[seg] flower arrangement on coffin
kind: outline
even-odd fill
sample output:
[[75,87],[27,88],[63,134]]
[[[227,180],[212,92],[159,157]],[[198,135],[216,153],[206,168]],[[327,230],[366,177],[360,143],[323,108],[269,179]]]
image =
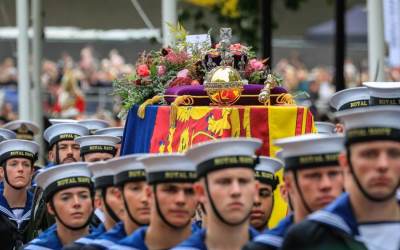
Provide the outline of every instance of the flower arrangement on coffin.
[[[114,94],[120,96],[122,103],[122,110],[120,115],[126,114],[133,105],[139,105],[143,103],[148,99],[155,98],[156,102],[167,103],[163,97],[169,88],[170,89],[185,86],[190,86],[204,91],[202,86],[207,73],[217,66],[229,64],[239,72],[243,79],[246,79],[249,84],[264,84],[268,75],[273,76],[277,87],[281,81],[279,77],[270,73],[266,63],[267,59],[261,60],[256,58],[254,53],[250,47],[238,43],[226,45],[223,41],[212,46],[206,43],[195,45],[186,42],[187,31],[178,23],[177,27],[171,27],[177,41],[175,45],[169,47],[142,53],[139,57],[135,65],[136,70],[132,75],[128,75],[123,78],[114,81]],[[259,85],[256,95],[265,86]]]

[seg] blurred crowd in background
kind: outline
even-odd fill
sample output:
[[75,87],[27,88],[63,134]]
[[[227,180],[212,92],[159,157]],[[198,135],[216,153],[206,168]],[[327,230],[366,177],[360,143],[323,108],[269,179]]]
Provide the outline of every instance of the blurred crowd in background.
[[[126,74],[131,74],[134,70],[134,65],[126,60],[116,49],[111,50],[106,58],[98,58],[92,47],[84,47],[81,51],[79,60],[75,60],[67,53],[63,53],[58,61],[44,60],[42,70],[42,85],[44,93],[44,112],[47,117],[74,118],[98,118],[107,120],[112,124],[116,126],[120,125],[121,121],[117,116],[119,111],[118,101],[112,94],[112,81]],[[283,76],[283,86],[292,93],[308,93],[308,97],[299,104],[310,106],[316,120],[332,120],[328,101],[335,90],[333,77],[334,73],[332,67],[318,66],[309,69],[301,60],[298,55],[291,58],[279,59],[272,70]],[[16,119],[18,99],[17,94],[17,72],[16,63],[13,58],[5,58],[0,64],[0,124]],[[363,82],[368,80],[367,60],[356,66],[351,59],[347,59],[344,66],[346,83],[346,88],[358,86]],[[400,70],[387,68],[386,73],[387,81],[400,81]]]

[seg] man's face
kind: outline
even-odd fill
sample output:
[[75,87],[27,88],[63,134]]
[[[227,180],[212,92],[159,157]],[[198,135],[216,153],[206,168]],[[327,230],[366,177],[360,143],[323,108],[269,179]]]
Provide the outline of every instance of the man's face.
[[[198,201],[194,193],[193,184],[189,183],[161,183],[156,185],[156,189],[158,202],[161,212],[168,221],[170,223],[178,227],[182,227],[190,223],[191,219],[194,215],[197,207]],[[153,197],[151,206],[155,206],[155,193],[152,194]]]
[[271,185],[259,182],[259,189],[258,193],[256,193],[250,218],[250,224],[255,228],[260,231],[266,228],[269,219],[272,213],[273,205],[273,193]]
[[[80,161],[80,149],[79,144],[72,140],[64,140],[58,142],[58,152],[59,156],[60,164],[75,162]],[[52,162],[56,162],[56,146],[55,144],[49,152],[49,160]]]
[[294,209],[302,209],[306,210],[300,195],[301,192],[308,207],[313,211],[321,209],[330,203],[343,192],[344,183],[344,179],[341,168],[336,166],[321,167],[309,169],[298,170],[298,183],[300,190],[298,190],[295,184],[293,172],[291,174],[289,180],[284,180],[291,182],[287,184],[289,194],[292,199]]
[[[389,196],[399,188],[400,178],[400,143],[392,141],[377,141],[373,142],[359,143],[350,146],[351,161],[355,174],[361,185],[372,197],[381,198]],[[353,185],[348,185],[352,187]]]
[[[53,196],[53,200],[54,208],[57,214],[63,222],[72,227],[78,227],[84,225],[88,220],[91,215],[93,210],[92,201],[90,194],[89,188],[83,187],[73,187],[58,192]],[[55,215],[55,212],[51,206],[47,203],[47,207],[50,214]]]
[[84,161],[87,162],[94,162],[105,161],[113,158],[113,155],[108,153],[88,153],[84,155]]
[[[251,211],[257,190],[256,182],[254,176],[254,171],[246,168],[237,168],[233,169],[229,169],[212,172],[208,174],[209,188],[211,197],[218,211],[224,218],[226,220],[231,223],[238,223],[246,218]],[[209,197],[207,195],[204,200],[200,200],[206,205],[208,211],[212,211]]]
[[[7,176],[8,180],[12,186],[19,188],[27,187],[29,185],[32,178],[33,172],[33,168],[32,163],[30,160],[23,158],[11,158],[6,161],[6,166],[5,168],[7,172]],[[4,167],[0,168],[1,176],[4,176]]]
[[[148,186],[144,180],[139,182],[129,182],[124,185],[123,190],[123,194],[126,200],[129,211],[132,216],[136,220],[141,224],[149,224],[150,216],[150,206],[148,197],[146,193],[146,189]],[[129,216],[126,216],[126,220],[130,221]]]

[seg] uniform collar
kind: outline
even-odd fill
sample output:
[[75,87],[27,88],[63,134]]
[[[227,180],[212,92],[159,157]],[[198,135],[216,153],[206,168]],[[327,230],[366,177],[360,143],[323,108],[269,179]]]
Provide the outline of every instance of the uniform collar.
[[32,200],[32,193],[28,191],[27,192],[27,198],[22,216],[21,218],[16,218],[6,199],[3,194],[3,189],[1,189],[0,198],[0,213],[4,215],[10,219],[11,220],[15,221],[18,225],[24,221],[29,220],[31,216]]
[[294,217],[292,213],[291,213],[279,222],[279,224],[274,228],[265,230],[263,233],[256,237],[255,237],[254,241],[275,248],[281,248],[283,241],[284,236],[285,236],[288,229],[294,222]]
[[343,193],[333,202],[325,208],[321,210],[315,212],[310,215],[308,219],[321,223],[325,225],[341,231],[349,235],[359,235],[358,227],[356,219],[354,215],[348,193]]
[[[31,241],[25,249],[32,249],[51,250],[49,249],[56,250],[61,250],[63,247],[61,242],[57,234],[57,227],[54,225],[46,230],[42,233],[35,239]],[[34,248],[38,246],[39,248]]]

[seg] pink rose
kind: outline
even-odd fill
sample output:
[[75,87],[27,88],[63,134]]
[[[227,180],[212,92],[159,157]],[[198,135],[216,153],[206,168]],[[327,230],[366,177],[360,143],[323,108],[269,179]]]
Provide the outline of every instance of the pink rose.
[[263,70],[264,66],[263,62],[256,59],[251,59],[249,62],[250,67],[255,71],[259,71]]
[[166,74],[166,67],[163,65],[159,65],[161,66],[157,66],[157,74],[158,76],[162,76]]
[[136,71],[137,69],[137,74],[141,77],[146,77],[150,75],[150,71],[147,65],[145,64],[140,64],[142,65],[138,65]]
[[188,69],[184,69],[182,70],[177,73],[177,77],[179,78],[183,77],[182,78],[188,77],[189,73],[189,70]]
[[232,53],[236,55],[240,55],[242,53],[243,47],[240,43],[235,43],[237,44],[231,44],[229,48]]

